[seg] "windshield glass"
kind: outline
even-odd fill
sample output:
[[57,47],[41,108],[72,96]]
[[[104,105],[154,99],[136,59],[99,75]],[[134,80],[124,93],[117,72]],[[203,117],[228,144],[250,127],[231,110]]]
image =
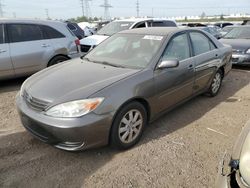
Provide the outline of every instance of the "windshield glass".
[[226,34],[223,38],[230,39],[250,39],[250,27],[240,27],[236,28],[233,28],[230,32]]
[[116,22],[112,22],[103,27],[97,34],[102,35],[108,35],[110,36],[121,31],[126,30],[130,28],[134,22],[124,22],[114,21]]
[[144,35],[126,34],[116,34],[103,42],[86,55],[84,58],[92,62],[97,63],[107,64],[115,66],[133,68],[145,68],[151,61],[153,57],[159,49],[163,40],[163,36]]

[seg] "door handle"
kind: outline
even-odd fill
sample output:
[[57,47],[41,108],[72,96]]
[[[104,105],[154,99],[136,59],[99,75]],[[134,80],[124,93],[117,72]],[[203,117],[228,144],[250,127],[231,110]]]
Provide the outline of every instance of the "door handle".
[[188,70],[193,70],[193,65],[192,64],[188,66]]
[[40,46],[45,47],[49,47],[51,45],[47,44],[43,44]]
[[0,53],[3,53],[7,51],[5,50],[1,50],[0,48]]

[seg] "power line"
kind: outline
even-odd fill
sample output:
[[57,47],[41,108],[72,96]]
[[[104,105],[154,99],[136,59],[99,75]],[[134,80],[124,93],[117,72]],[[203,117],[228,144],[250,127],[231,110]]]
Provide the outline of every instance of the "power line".
[[139,0],[137,0],[136,5],[137,17],[139,17],[140,7]]
[[85,16],[84,7],[84,0],[80,0],[80,4],[82,9],[82,16],[84,17]]
[[104,4],[99,6],[104,8],[104,18],[105,20],[109,20],[110,18],[109,8],[113,8],[112,7],[108,2],[108,0],[104,0]]
[[3,7],[6,5],[2,4],[2,1],[0,0],[0,17],[4,17],[4,12]]
[[85,4],[85,9],[86,17],[91,17],[91,12],[89,4],[90,1],[93,1],[91,0],[84,0]]
[[45,9],[45,12],[47,19],[50,19],[49,14],[49,10],[47,9]]

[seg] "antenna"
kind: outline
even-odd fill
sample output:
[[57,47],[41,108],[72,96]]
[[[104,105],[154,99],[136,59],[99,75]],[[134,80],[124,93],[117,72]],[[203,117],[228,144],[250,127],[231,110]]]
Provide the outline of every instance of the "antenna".
[[80,2],[82,10],[82,16],[84,17],[85,16],[84,7],[84,0],[80,0]]
[[139,0],[137,0],[136,5],[137,17],[139,17],[140,7]]
[[6,5],[2,4],[2,0],[0,0],[0,17],[4,17],[4,12],[3,7]]
[[104,18],[105,20],[109,20],[110,18],[109,8],[113,8],[112,7],[108,2],[108,0],[104,0],[104,4],[99,6],[104,8]]

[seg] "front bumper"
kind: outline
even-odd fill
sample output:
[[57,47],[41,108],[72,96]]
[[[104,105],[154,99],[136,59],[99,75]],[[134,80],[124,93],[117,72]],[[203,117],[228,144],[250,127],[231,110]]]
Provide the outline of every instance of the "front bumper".
[[250,65],[250,54],[243,54],[233,53],[232,56],[232,64],[237,65]]
[[18,94],[16,98],[16,102],[21,121],[24,127],[34,136],[40,140],[44,142],[52,145],[58,148],[69,151],[76,151],[96,147],[107,145],[109,140],[109,131],[111,126],[112,118],[110,114],[103,115],[99,115],[92,113],[86,115],[80,118],[55,118],[47,116],[41,112],[38,112],[30,108],[19,94]]

